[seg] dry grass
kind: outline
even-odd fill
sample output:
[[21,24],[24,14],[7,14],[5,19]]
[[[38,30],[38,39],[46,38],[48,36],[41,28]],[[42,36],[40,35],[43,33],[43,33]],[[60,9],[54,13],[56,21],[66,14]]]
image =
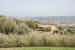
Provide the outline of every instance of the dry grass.
[[32,46],[66,46],[75,47],[75,35],[62,35],[58,34],[54,35],[49,33],[50,32],[41,32],[33,31],[28,34],[23,35],[25,34],[21,35],[15,34],[4,35],[6,34],[0,34],[0,47],[19,47]]

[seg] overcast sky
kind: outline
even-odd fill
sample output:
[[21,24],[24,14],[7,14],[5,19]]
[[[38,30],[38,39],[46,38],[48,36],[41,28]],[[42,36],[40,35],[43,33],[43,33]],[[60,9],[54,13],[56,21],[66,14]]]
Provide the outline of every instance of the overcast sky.
[[0,14],[3,15],[16,16],[75,16],[75,0],[0,0]]

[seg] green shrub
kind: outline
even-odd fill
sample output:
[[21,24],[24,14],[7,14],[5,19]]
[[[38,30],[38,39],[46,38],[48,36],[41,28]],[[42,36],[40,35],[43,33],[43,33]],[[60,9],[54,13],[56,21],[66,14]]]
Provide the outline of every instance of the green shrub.
[[38,23],[40,22],[34,21],[30,20],[32,21],[26,21],[25,23],[31,28],[35,30],[38,26]]
[[14,34],[15,33],[22,34],[30,32],[32,30],[23,22],[25,21],[21,21],[21,23],[19,19],[18,23],[19,21],[18,25],[17,22],[13,20],[8,19],[10,18],[5,19],[7,18],[2,18],[1,16],[0,21],[0,33],[3,33],[8,34],[13,33]]
[[21,34],[27,33],[26,34],[30,32],[31,30],[26,24],[22,23],[16,26],[16,31],[15,29],[16,33]]
[[6,21],[0,24],[0,32],[3,33],[9,34],[10,33],[15,31],[16,26],[16,22],[10,20],[6,20]]

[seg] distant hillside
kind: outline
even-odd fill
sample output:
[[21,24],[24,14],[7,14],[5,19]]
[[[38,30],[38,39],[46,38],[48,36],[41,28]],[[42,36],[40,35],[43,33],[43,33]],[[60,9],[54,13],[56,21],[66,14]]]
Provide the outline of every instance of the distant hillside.
[[49,16],[45,17],[33,17],[32,19],[40,22],[46,24],[59,24],[57,23],[66,24],[75,24],[75,16]]
[[23,17],[10,17],[14,19],[15,18],[23,20],[30,20],[39,21],[40,23],[47,24],[75,24],[75,16],[38,16],[36,17],[27,16]]

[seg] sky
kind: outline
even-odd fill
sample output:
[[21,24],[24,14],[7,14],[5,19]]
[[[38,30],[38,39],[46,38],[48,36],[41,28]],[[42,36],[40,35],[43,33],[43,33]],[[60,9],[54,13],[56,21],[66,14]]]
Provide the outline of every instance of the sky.
[[75,16],[75,0],[0,0],[0,15],[14,16]]

